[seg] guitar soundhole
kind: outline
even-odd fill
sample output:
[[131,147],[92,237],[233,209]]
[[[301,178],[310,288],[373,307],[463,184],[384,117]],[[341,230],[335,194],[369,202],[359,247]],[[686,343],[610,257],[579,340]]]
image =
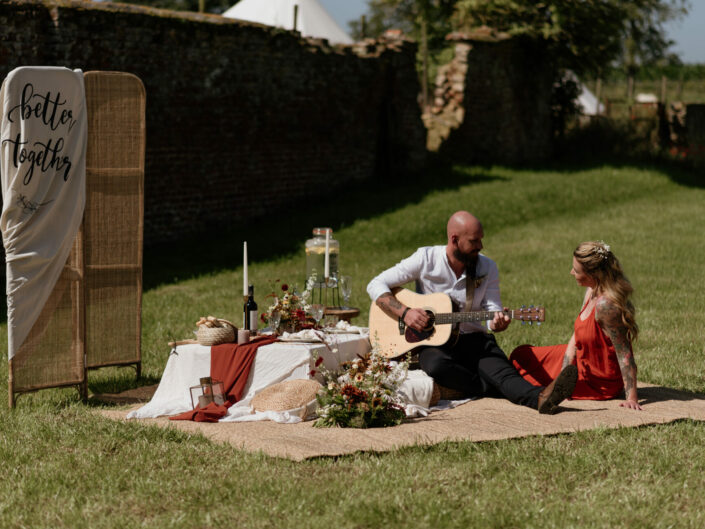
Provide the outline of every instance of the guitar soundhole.
[[405,338],[408,343],[417,343],[427,339],[432,336],[435,332],[435,315],[431,311],[427,310],[426,312],[429,317],[429,321],[427,326],[422,331],[418,331],[411,328],[407,327],[405,331]]

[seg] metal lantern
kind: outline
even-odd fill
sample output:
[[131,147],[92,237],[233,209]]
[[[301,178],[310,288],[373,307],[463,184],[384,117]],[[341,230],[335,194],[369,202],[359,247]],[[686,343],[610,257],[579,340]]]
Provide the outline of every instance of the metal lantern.
[[224,389],[223,382],[213,379],[210,377],[204,377],[199,379],[199,385],[193,386],[190,389],[192,404],[194,409],[197,407],[202,408],[213,402],[217,405],[223,405],[225,401]]

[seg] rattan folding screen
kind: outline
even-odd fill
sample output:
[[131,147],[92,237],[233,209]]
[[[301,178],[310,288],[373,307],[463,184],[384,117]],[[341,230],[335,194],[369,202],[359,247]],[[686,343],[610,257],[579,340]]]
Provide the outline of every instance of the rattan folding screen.
[[63,272],[30,335],[9,363],[9,405],[14,406],[16,394],[45,388],[78,385],[83,397],[87,397],[86,370],[111,365],[135,365],[139,377],[141,366],[141,316],[145,129],[145,91],[141,80],[132,74],[117,72],[86,72],[84,76],[88,125],[86,164],[86,203],[83,222]]
[[86,161],[86,204],[84,216],[84,227],[86,342],[86,369],[112,365],[136,364],[139,377],[141,362],[141,318],[144,170],[145,162],[145,92],[142,82],[134,75],[117,72],[87,72],[85,76],[86,98],[88,117],[88,139]]

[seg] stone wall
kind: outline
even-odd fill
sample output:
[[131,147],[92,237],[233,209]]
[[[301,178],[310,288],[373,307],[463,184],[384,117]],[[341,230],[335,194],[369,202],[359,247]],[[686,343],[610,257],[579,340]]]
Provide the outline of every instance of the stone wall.
[[91,70],[132,72],[144,82],[147,95],[147,141],[145,187],[145,242],[172,241],[216,226],[223,227],[258,217],[295,199],[330,193],[346,183],[375,178],[402,178],[407,172],[424,165],[426,136],[417,102],[419,86],[415,68],[415,44],[404,40],[367,42],[351,47],[330,46],[324,41],[299,38],[298,34],[216,16],[158,10],[129,5],[68,1],[11,0],[0,3],[0,79],[17,66],[52,65]]
[[464,162],[518,163],[546,159],[552,155],[551,98],[553,71],[540,43],[526,38],[514,38],[488,30],[469,34],[452,34],[447,38],[455,42],[455,56],[450,63],[439,68],[432,106],[423,116],[428,130],[428,148]]

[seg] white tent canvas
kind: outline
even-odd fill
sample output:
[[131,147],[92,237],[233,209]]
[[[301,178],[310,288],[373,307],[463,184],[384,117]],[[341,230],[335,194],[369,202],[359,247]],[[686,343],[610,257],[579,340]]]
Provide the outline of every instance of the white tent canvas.
[[598,115],[604,113],[604,105],[598,101],[596,96],[589,90],[585,84],[578,82],[580,90],[578,97],[578,103],[584,115],[589,116]]
[[294,6],[298,6],[296,21],[296,30],[307,37],[323,38],[334,44],[352,44],[353,40],[335,21],[321,5],[317,0],[242,0],[223,13],[225,17],[259,23],[289,30],[294,29]]

